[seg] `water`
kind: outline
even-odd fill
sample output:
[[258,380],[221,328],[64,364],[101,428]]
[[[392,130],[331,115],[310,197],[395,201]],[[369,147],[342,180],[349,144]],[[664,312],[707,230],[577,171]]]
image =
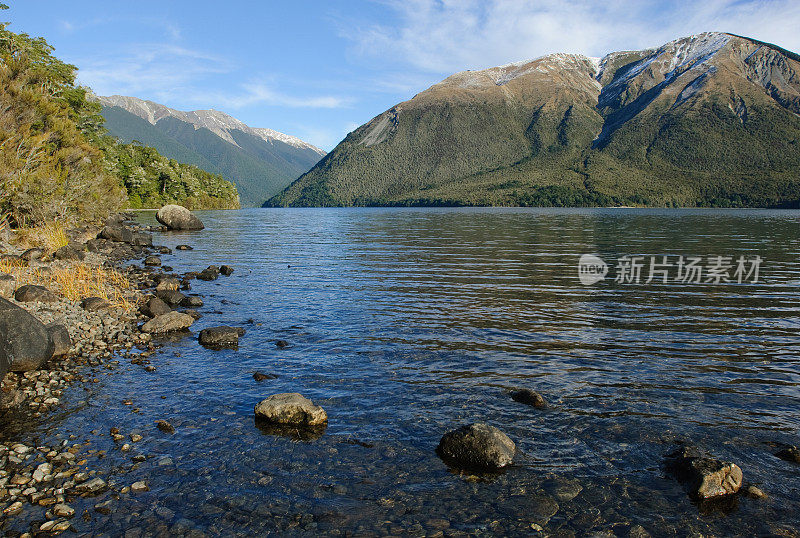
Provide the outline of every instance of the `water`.
[[[163,259],[180,272],[228,262],[237,269],[231,277],[192,285],[207,301],[193,332],[222,323],[246,328],[238,350],[206,351],[192,338],[166,343],[152,375],[130,364],[104,377],[87,392],[70,389],[64,411],[31,431],[31,438],[46,441],[69,432],[109,453],[93,465],[108,469],[123,484],[146,478],[152,491],[120,499],[111,515],[91,514],[92,521],[73,520],[77,530],[115,534],[132,527],[177,534],[193,529],[221,535],[353,533],[448,533],[525,535],[538,527],[564,535],[608,531],[625,537],[638,524],[654,535],[686,535],[692,531],[721,535],[790,532],[800,526],[797,466],[772,456],[782,443],[798,444],[800,389],[800,211],[724,211],[493,209],[302,209],[202,213],[206,232],[157,236],[155,242],[172,247],[187,242],[195,248]],[[611,264],[624,255],[759,255],[764,259],[758,284],[579,284],[576,264],[581,253],[596,253]],[[770,497],[759,500],[741,495],[726,503],[696,505],[662,468],[663,456],[683,440],[742,466],[746,483],[760,486]],[[442,433],[475,420],[489,422],[506,432],[519,447],[514,466],[497,476],[472,476],[449,469],[434,453]],[[253,421],[253,405],[278,392],[299,392],[326,408],[331,422],[322,437],[295,439],[260,429]],[[513,402],[505,390],[519,385],[537,389],[551,404],[544,412]],[[127,455],[116,449],[106,434],[110,426],[141,431],[146,438]],[[178,430],[173,436],[158,432],[152,421],[167,418]],[[254,382],[254,371],[279,375],[274,381]],[[130,455],[146,454],[149,460],[131,469]],[[75,501],[79,513],[97,500]],[[288,340],[292,346],[278,350],[275,340]],[[131,398],[139,414],[121,402]]]

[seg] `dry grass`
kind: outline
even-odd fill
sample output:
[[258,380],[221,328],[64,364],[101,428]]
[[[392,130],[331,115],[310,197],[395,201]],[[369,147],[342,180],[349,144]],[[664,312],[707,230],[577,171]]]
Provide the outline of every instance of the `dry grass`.
[[65,226],[55,222],[51,222],[40,226],[31,228],[22,228],[15,230],[16,240],[17,244],[32,247],[39,247],[51,253],[64,246],[68,245],[69,241]]
[[107,300],[114,306],[121,307],[127,311],[137,307],[129,280],[117,270],[91,266],[90,264],[76,262],[64,267],[53,267],[48,271],[44,271],[38,268],[25,267],[9,260],[1,260],[0,265],[0,271],[15,276],[17,286],[32,284],[44,286],[53,291],[59,293],[71,301],[78,301],[87,297],[100,297]]

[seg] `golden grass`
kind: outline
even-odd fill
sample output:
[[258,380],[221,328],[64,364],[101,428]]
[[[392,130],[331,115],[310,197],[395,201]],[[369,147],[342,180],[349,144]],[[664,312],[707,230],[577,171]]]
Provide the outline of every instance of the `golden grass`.
[[0,272],[5,272],[14,276],[18,287],[27,284],[32,284],[44,286],[54,292],[59,293],[71,301],[78,301],[87,297],[101,297],[113,305],[129,311],[138,305],[128,279],[117,270],[94,266],[81,262],[72,263],[64,267],[53,267],[48,271],[44,271],[38,268],[26,267],[12,261],[0,260]]
[[37,227],[29,228],[22,228],[15,230],[17,243],[42,248],[50,253],[64,246],[68,245],[69,241],[64,225],[54,222],[50,222]]

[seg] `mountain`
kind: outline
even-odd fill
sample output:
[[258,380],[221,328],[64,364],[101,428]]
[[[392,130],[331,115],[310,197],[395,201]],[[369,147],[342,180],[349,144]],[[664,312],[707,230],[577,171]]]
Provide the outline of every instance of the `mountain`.
[[563,53],[484,70],[458,73],[379,115],[349,134],[330,154],[266,205],[283,206],[393,205],[571,205],[732,206],[799,207],[800,189],[800,56],[773,45],[726,33],[706,33],[673,41],[654,50],[616,52],[599,59]]
[[269,129],[252,128],[225,113],[213,110],[202,110],[190,112],[178,111],[156,103],[131,97],[112,96],[97,98],[103,107],[102,114],[106,121],[105,125],[110,133],[126,142],[135,140],[155,148],[163,155],[181,162],[194,165],[236,183],[242,206],[257,206],[286,187],[292,181],[308,170],[326,153],[298,138]]

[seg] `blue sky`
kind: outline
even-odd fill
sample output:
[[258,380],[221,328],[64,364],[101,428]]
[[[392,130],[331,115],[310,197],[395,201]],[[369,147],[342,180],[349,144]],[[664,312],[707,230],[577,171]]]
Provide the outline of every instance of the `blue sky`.
[[213,108],[227,112],[254,127],[267,127],[300,137],[329,151],[353,128],[456,71],[494,66],[560,51],[600,56],[612,51],[656,46],[675,38],[709,30],[727,31],[761,39],[800,52],[800,1],[729,0],[640,2],[577,0],[432,0],[268,1],[140,0],[133,2],[38,0],[6,0],[12,9],[1,14],[12,23],[11,30],[47,37],[59,57],[79,67],[79,80],[103,95],[118,94],[150,99],[181,110]]

